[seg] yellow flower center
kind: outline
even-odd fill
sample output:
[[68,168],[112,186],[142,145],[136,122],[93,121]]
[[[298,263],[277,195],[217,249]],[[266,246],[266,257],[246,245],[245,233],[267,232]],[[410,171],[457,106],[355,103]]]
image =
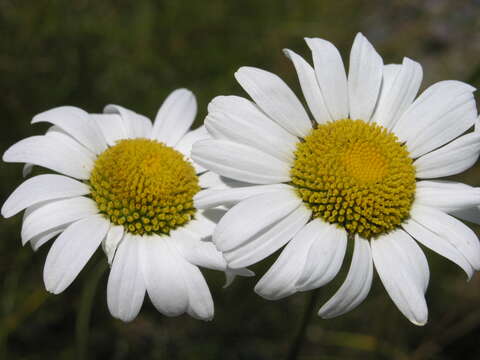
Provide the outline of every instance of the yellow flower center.
[[415,186],[415,170],[406,147],[400,143],[395,135],[379,125],[367,123],[361,120],[344,119],[321,125],[311,131],[304,141],[298,143],[295,153],[296,157],[291,172],[292,183],[305,204],[312,210],[314,218],[320,218],[344,228],[351,234],[358,234],[364,238],[368,239],[390,231],[399,226],[408,216],[414,198]]
[[168,234],[172,230],[187,223],[194,217],[196,209],[193,204],[193,197],[200,189],[195,170],[182,154],[172,148],[153,140],[143,139],[120,140],[115,146],[106,149],[97,159],[89,181],[91,188],[91,196],[95,201],[100,212],[109,218],[113,224],[122,225],[128,232],[139,235],[148,234]]

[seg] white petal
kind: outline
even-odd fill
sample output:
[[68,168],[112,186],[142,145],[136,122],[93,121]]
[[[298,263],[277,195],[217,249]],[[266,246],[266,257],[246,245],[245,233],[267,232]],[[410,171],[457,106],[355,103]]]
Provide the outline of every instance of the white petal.
[[108,231],[109,223],[100,215],[93,215],[76,222],[71,225],[59,236],[50,249],[46,259],[43,275],[46,288],[49,292],[56,294],[60,293],[70,285],[80,272],[98,247]]
[[249,266],[258,262],[272,254],[283,246],[294,237],[299,230],[303,228],[311,216],[311,211],[304,206],[300,206],[284,218],[273,224],[262,232],[260,235],[253,238],[247,243],[241,246],[225,252],[223,254],[228,263],[229,267],[235,269]]
[[110,266],[112,264],[116,251],[119,245],[123,238],[124,234],[124,230],[123,226],[114,225],[112,224],[107,234],[107,235],[102,243],[102,248],[107,257],[107,260]]
[[479,157],[480,149],[480,132],[474,132],[462,136],[446,145],[440,148],[422,156],[415,160],[413,164],[417,168],[416,178],[432,178],[448,176],[463,172],[473,166]]
[[368,40],[359,32],[355,38],[350,55],[350,62],[348,78],[349,108],[350,106],[350,118],[355,119],[361,119],[368,122],[372,115],[379,96],[383,73],[383,60]]
[[217,226],[213,235],[213,239],[218,249],[223,252],[231,250],[247,242],[249,238],[257,235],[272,224],[284,218],[290,213],[300,206],[302,200],[290,189],[255,196],[241,202],[228,211],[221,219]]
[[120,116],[123,124],[123,128],[125,131],[126,138],[146,138],[150,137],[152,130],[152,124],[148,118],[133,111],[118,105],[110,104],[104,108],[104,114],[115,114]]
[[203,190],[196,194],[194,198],[194,204],[197,209],[204,209],[223,205],[224,206],[230,207],[248,198],[265,193],[279,191],[277,190],[287,189],[291,186],[284,184],[272,184],[270,185],[261,185],[237,188],[215,189],[211,189]]
[[35,164],[32,164],[26,163],[23,168],[22,173],[22,175],[24,178],[30,175],[33,169],[34,165]]
[[345,230],[334,225],[319,219],[315,219],[308,224],[315,238],[308,252],[306,260],[300,275],[295,284],[298,291],[308,291],[323,286],[332,280],[336,275],[341,267],[345,253],[347,244],[347,234]]
[[186,133],[179,141],[176,145],[175,149],[180,152],[184,155],[189,159],[191,159],[191,152],[193,144],[197,141],[206,139],[210,138],[210,137],[204,125],[203,125],[195,129]]
[[463,220],[471,222],[476,224],[480,224],[480,209],[478,206],[474,206],[476,207],[471,208],[452,211],[449,213],[452,215]]
[[207,240],[211,241],[211,236],[215,228],[217,223],[221,217],[225,214],[226,210],[222,209],[208,209],[206,210],[198,209],[195,215],[195,219],[192,220],[185,225],[184,228],[192,233],[200,235],[203,241]]
[[155,307],[162,313],[168,316],[175,316],[185,312],[197,319],[207,320],[211,320],[213,316],[213,302],[210,292],[201,272],[197,267],[191,264],[182,257],[183,253],[180,249],[183,245],[176,242],[180,238],[159,237],[143,237],[143,249],[142,253],[143,259],[145,277],[147,285],[147,291]]
[[3,161],[8,162],[23,162],[45,167],[64,174],[81,179],[89,179],[90,172],[93,167],[93,158],[84,147],[83,148],[71,138],[65,135],[57,134],[54,136],[33,136],[22,140],[11,146],[3,155]]
[[410,215],[412,219],[440,237],[446,240],[458,250],[468,261],[475,270],[480,270],[480,243],[475,233],[469,227],[453,217],[437,209],[425,206],[414,204],[410,212]]
[[227,266],[226,262],[221,253],[216,249],[215,245],[211,242],[201,240],[201,236],[190,231],[184,228],[179,228],[170,233],[174,243],[187,261],[195,265],[211,269],[225,271]]
[[395,231],[394,235],[385,239],[387,241],[391,244],[391,248],[396,250],[396,256],[403,261],[406,265],[407,270],[411,272],[411,277],[416,281],[418,286],[422,289],[425,294],[428,286],[430,274],[427,260],[424,253],[418,245],[409,234],[401,229]]
[[237,180],[251,183],[266,184],[285,182],[290,181],[290,166],[289,164],[256,149],[243,145],[221,140],[203,140],[194,144],[192,152],[192,156],[193,160],[202,166],[221,175]]
[[199,176],[199,184],[201,188],[208,189],[212,188],[215,189],[225,189],[251,186],[251,184],[235,180],[225,177],[219,175],[211,171],[207,171]]
[[72,198],[42,203],[32,207],[31,210],[26,212],[22,225],[21,235],[23,245],[35,236],[49,230],[89,216],[99,212],[94,201],[84,197],[76,197]]
[[140,255],[140,237],[126,233],[124,239],[119,246],[115,256],[108,280],[107,291],[107,302],[111,315],[125,321],[131,321],[136,317],[142,305],[144,298],[146,289],[145,282],[141,268]]
[[224,180],[228,179],[210,171],[207,171],[199,176],[199,183],[200,187],[204,189],[208,188],[212,188],[214,187],[220,189],[224,189],[229,188],[226,184]]
[[243,268],[237,269],[233,269],[227,268],[226,273],[225,271],[226,280],[224,285],[223,288],[227,288],[228,287],[233,283],[234,279],[238,276],[251,277],[255,276],[255,273],[253,271]]
[[96,122],[106,141],[109,146],[114,146],[118,140],[124,139],[128,138],[124,123],[120,115],[116,114],[90,114],[91,119]]
[[325,319],[332,318],[347,313],[362,303],[368,294],[371,287],[373,272],[373,265],[370,246],[368,241],[356,235],[355,240],[354,250],[351,264],[346,279],[339,289],[319,310],[318,315]]
[[214,307],[212,298],[207,284],[200,270],[195,266],[186,262],[184,263],[184,279],[187,287],[188,295],[188,314],[197,319],[209,321],[214,317]]
[[473,126],[477,116],[475,101],[473,94],[474,88],[467,84],[457,81],[448,80],[439,82],[427,88],[409,108],[405,112],[398,121],[393,130],[399,139],[406,142],[411,157],[416,158],[448,142],[457,137]]
[[377,122],[377,112],[379,104],[384,103],[387,97],[391,87],[394,83],[397,76],[402,69],[402,64],[388,64],[383,66],[383,71],[382,80],[380,88],[379,96],[373,115],[371,119],[373,122]]
[[280,125],[292,134],[300,137],[304,137],[308,134],[312,127],[311,122],[303,106],[295,95],[285,82],[276,75],[261,69],[250,67],[242,67],[235,73],[235,77],[239,83],[264,112],[268,115]]
[[266,299],[273,300],[277,300],[293,294],[297,291],[295,284],[300,275],[306,260],[310,248],[315,239],[315,234],[312,230],[316,227],[309,226],[310,223],[297,233],[293,239],[289,242],[275,262],[260,280],[255,287],[255,292]]
[[156,116],[151,137],[152,138],[164,143],[169,146],[175,146],[178,142],[187,132],[190,128],[195,118],[197,111],[197,105],[195,97],[193,93],[186,89],[177,89],[170,94],[161,106]]
[[68,106],[62,106],[40,113],[33,118],[32,123],[44,122],[48,122],[59,127],[81,143],[82,144],[96,154],[99,154],[106,149],[106,141],[95,121],[90,118],[88,113],[79,108]]
[[466,273],[469,280],[472,276],[474,271],[472,267],[465,257],[461,254],[462,253],[446,240],[412,219],[409,219],[401,225],[406,231],[420,243],[453,262],[463,269]]
[[477,206],[480,204],[480,188],[476,188],[460,183],[440,181],[420,181],[416,183],[415,203],[436,208],[445,212],[449,212]]
[[322,124],[333,120],[326,106],[325,101],[321,92],[320,87],[317,81],[314,69],[310,65],[309,63],[296,53],[288,49],[284,49],[285,54],[294,64],[304,96],[309,108],[317,123]]
[[53,238],[61,233],[65,230],[67,226],[61,226],[56,228],[55,228],[42,233],[32,238],[29,242],[33,250],[36,251],[44,244],[46,243]]
[[401,312],[413,323],[417,325],[424,325],[427,321],[428,315],[428,311],[424,296],[424,291],[419,285],[419,281],[409,267],[411,267],[398,252],[393,243],[395,241],[401,241],[401,239],[397,239],[397,232],[394,231],[371,241],[372,255],[375,267],[384,286],[393,301]]
[[183,277],[183,268],[185,261],[178,253],[170,238],[166,236],[145,236],[138,239],[141,243],[141,263],[148,294],[153,304],[159,312],[167,316],[177,316],[187,311],[188,301],[188,295],[186,286]]
[[325,40],[317,38],[306,38],[305,40],[312,52],[313,59],[316,77],[325,101],[327,107],[332,118],[336,120],[348,118],[349,112],[349,105],[347,79],[343,62],[340,54],[335,46],[331,43]]
[[1,214],[6,218],[10,217],[31,206],[43,201],[70,197],[74,197],[88,194],[91,191],[87,185],[65,176],[50,174],[46,174],[33,177],[22,183],[9,197],[5,202],[1,210]]
[[395,124],[405,111],[412,103],[420,87],[423,75],[422,68],[420,64],[408,58],[404,58],[400,71],[397,71],[395,68],[391,69],[396,75],[391,84],[386,84],[381,91],[382,93],[378,102],[373,119],[374,122],[385,127],[390,130],[394,128]]
[[205,126],[213,138],[222,140],[226,140],[250,146],[280,159],[289,163],[293,162],[294,158],[294,152],[299,139],[288,132],[269,118],[253,103],[246,99],[235,96],[218,96],[208,106],[209,113],[205,121]]

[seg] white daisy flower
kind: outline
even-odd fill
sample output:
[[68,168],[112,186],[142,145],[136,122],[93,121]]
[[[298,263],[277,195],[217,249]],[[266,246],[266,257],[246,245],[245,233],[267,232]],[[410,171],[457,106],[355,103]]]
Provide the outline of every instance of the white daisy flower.
[[480,246],[475,232],[451,215],[480,205],[480,190],[460,183],[432,179],[457,174],[471,167],[478,159],[480,148],[480,132],[465,133],[474,125],[477,114],[473,87],[458,81],[442,81],[429,87],[415,100],[422,78],[422,67],[416,62],[404,57],[402,64],[384,65],[382,59],[364,36],[357,34],[351,51],[348,78],[339,51],[330,42],[316,38],[305,39],[313,54],[314,68],[292,50],[285,50],[285,54],[294,64],[306,102],[313,116],[313,121],[293,92],[278,76],[258,68],[242,67],[235,74],[236,79],[255,102],[236,96],[219,96],[210,103],[205,125],[213,139],[201,140],[194,145],[192,156],[201,165],[223,176],[248,183],[246,187],[226,190],[209,190],[195,195],[195,207],[206,208],[222,205],[234,205],[219,222],[213,236],[217,248],[222,251],[230,267],[239,268],[256,263],[286,245],[278,259],[255,287],[255,292],[268,299],[279,299],[299,291],[315,289],[331,281],[342,266],[348,241],[354,242],[353,258],[345,282],[319,312],[320,317],[329,318],[348,312],[363,301],[370,290],[374,265],[386,290],[401,312],[414,324],[422,325],[427,322],[427,307],[424,296],[429,280],[429,269],[424,253],[416,241],[458,264],[470,277],[480,266]]
[[35,164],[63,174],[43,174],[28,179],[15,190],[3,205],[1,212],[4,217],[10,217],[25,209],[21,234],[23,244],[30,243],[34,250],[59,234],[49,251],[44,268],[44,282],[48,291],[57,294],[69,287],[101,243],[111,265],[107,291],[108,306],[113,316],[126,321],[134,319],[140,310],[146,291],[157,310],[166,316],[175,316],[186,312],[195,318],[209,320],[213,317],[214,309],[211,294],[198,266],[225,271],[229,283],[236,273],[249,275],[245,269],[230,271],[221,255],[211,241],[211,234],[221,212],[198,210],[194,207],[193,196],[212,185],[212,176],[190,160],[192,142],[209,137],[204,127],[189,131],[197,112],[195,96],[187,89],[178,89],[170,94],[158,111],[153,127],[148,118],[116,105],[107,105],[103,114],[89,114],[76,107],[58,107],[35,116],[31,123],[44,122],[53,124],[46,135],[29,137],[11,146],[2,157],[4,162],[26,162],[26,173]]

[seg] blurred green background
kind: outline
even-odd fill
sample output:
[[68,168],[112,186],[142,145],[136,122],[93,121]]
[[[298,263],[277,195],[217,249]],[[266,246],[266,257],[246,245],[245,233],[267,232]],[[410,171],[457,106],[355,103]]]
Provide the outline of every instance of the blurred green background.
[[[309,58],[303,37],[323,37],[335,43],[344,56],[348,56],[355,33],[361,31],[371,40],[387,62],[400,62],[404,55],[421,62],[424,67],[424,87],[438,80],[459,79],[480,87],[480,1],[452,1],[306,0],[178,1],[0,0],[0,107],[1,111],[0,152],[22,138],[43,132],[45,127],[28,124],[34,114],[59,105],[76,105],[90,112],[100,112],[106,103],[117,103],[152,117],[167,94],[177,87],[188,87],[198,96],[199,108],[198,125],[202,122],[210,99],[219,94],[244,94],[233,78],[234,70],[243,65],[258,66],[279,74],[298,92],[299,87],[293,67],[280,51],[286,46]],[[72,285],[60,296],[49,295],[43,288],[42,271],[48,244],[35,253],[29,247],[21,248],[20,235],[21,215],[0,223],[0,359],[222,359],[285,359],[300,324],[305,305],[311,293],[300,293],[278,302],[267,301],[252,293],[255,282],[268,266],[268,260],[253,267],[258,278],[238,279],[229,289],[222,289],[223,275],[204,270],[216,304],[216,318],[207,324],[184,316],[172,319],[161,316],[147,300],[138,318],[128,325],[113,319],[107,310],[105,260],[99,252]],[[356,310],[337,319],[323,321],[314,314],[298,359],[480,359],[480,276],[476,275],[468,284],[461,270],[436,254],[426,251],[432,272],[427,298],[430,312],[429,323],[424,327],[415,327],[402,316],[390,301],[377,276],[368,299]],[[0,163],[0,202],[4,200],[21,181],[21,165]],[[345,270],[333,283],[321,289],[315,309],[333,294],[345,276]],[[479,170],[478,166],[456,178],[473,185],[480,185]]]

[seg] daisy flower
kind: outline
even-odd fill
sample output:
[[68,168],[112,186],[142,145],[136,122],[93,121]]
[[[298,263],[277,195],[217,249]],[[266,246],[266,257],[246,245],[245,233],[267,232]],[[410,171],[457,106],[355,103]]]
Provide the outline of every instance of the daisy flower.
[[197,194],[194,199],[197,209],[224,205],[233,206],[219,222],[213,236],[214,242],[232,268],[248,266],[265,258],[286,245],[276,261],[254,288],[257,293],[267,299],[279,299],[299,291],[315,289],[331,281],[342,267],[348,242],[352,243],[353,255],[347,276],[342,286],[318,312],[321,317],[330,318],[350,311],[362,302],[370,290],[374,266],[389,295],[400,311],[414,324],[422,325],[427,322],[427,307],[424,295],[429,281],[429,266],[419,243],[459,265],[470,277],[480,266],[480,246],[475,232],[453,216],[480,204],[480,190],[460,183],[434,179],[460,173],[475,164],[480,152],[480,132],[467,132],[474,125],[477,115],[473,86],[457,81],[441,81],[431,86],[416,98],[422,79],[422,65],[406,57],[401,64],[384,65],[383,60],[364,36],[358,33],[351,49],[348,78],[339,51],[330,42],[317,38],[307,38],[306,43],[312,52],[314,67],[290,49],[284,51],[295,67],[306,102],[314,120],[309,115],[293,92],[278,76],[258,68],[242,67],[234,74],[237,80],[254,101],[235,96],[219,96],[211,102],[205,124],[212,138],[196,142],[191,155],[199,164],[223,176],[246,183],[243,187],[226,190],[209,190]]
[[248,275],[246,270],[228,270],[224,259],[209,239],[220,213],[197,210],[193,203],[193,196],[211,185],[211,175],[189,158],[193,141],[208,137],[204,127],[189,131],[198,110],[194,95],[186,89],[178,89],[170,94],[158,111],[153,126],[148,118],[116,105],[107,105],[103,114],[89,114],[76,107],[58,107],[35,116],[31,123],[46,122],[53,125],[44,136],[32,136],[13,145],[3,154],[3,162],[26,162],[26,173],[34,164],[60,173],[39,175],[28,179],[15,190],[3,205],[1,212],[4,217],[10,217],[25,209],[21,234],[23,244],[30,243],[35,250],[59,234],[48,252],[43,274],[46,289],[55,294],[61,293],[70,285],[101,244],[111,265],[107,290],[108,307],[113,316],[125,321],[133,320],[140,310],[146,291],[157,310],[166,316],[175,316],[186,312],[197,319],[210,320],[214,313],[212,297],[198,266],[225,271],[229,283],[236,273]]

